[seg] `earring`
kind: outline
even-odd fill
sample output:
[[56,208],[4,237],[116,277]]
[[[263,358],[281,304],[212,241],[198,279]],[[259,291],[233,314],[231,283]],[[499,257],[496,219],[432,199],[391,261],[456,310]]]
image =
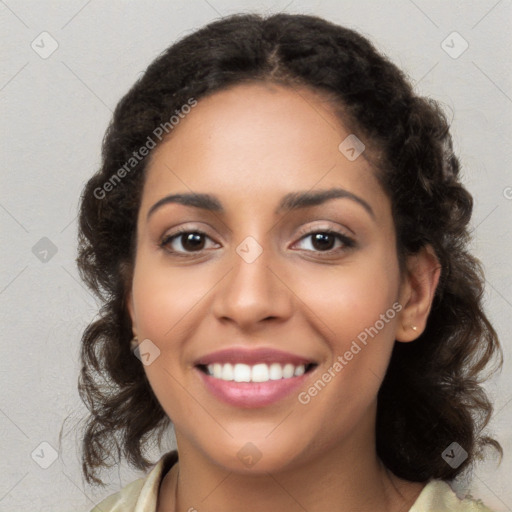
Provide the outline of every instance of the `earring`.
[[413,329],[411,330],[417,331],[417,327],[412,325],[410,327]]
[[132,351],[136,349],[139,343],[138,340],[137,336],[135,336],[131,339],[130,344],[130,346]]

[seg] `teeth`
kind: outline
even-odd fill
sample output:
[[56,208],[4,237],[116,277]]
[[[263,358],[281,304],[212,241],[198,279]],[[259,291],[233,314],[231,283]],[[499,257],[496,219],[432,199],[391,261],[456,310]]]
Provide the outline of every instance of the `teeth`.
[[271,380],[279,380],[283,378],[283,373],[282,366],[278,363],[272,363],[270,366],[269,374],[271,374],[269,376]]
[[251,378],[252,382],[265,382],[269,380],[269,369],[267,365],[265,364],[257,364],[252,367]]
[[215,363],[213,366],[213,376],[217,378],[222,378],[222,365],[218,363]]
[[291,378],[294,374],[295,367],[291,364],[286,364],[283,369],[283,378]]
[[305,373],[305,365],[294,365],[290,363],[283,365],[277,363],[273,363],[269,365],[262,363],[256,364],[252,366],[240,363],[234,365],[229,363],[224,364],[218,363],[214,363],[207,366],[207,373],[215,378],[227,381],[244,382],[253,382],[258,383],[295,377],[299,377]]
[[300,365],[296,367],[295,366],[294,372],[294,376],[300,376],[304,374],[305,372],[305,367],[304,365]]
[[233,366],[228,363],[222,366],[222,374],[221,376],[222,380],[226,380],[229,381],[234,379],[234,375]]
[[233,370],[234,382],[251,382],[251,367],[247,365],[243,364],[235,364]]

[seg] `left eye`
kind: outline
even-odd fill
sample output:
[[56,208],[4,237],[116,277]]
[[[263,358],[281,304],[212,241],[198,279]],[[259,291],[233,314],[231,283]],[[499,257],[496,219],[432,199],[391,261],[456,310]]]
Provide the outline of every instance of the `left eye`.
[[336,240],[340,241],[340,245],[338,248],[352,247],[354,245],[353,240],[348,237],[347,236],[337,232],[329,230],[325,230],[323,231],[319,231],[308,233],[301,238],[299,242],[311,239],[310,245],[312,249],[308,248],[305,250],[310,250],[322,252],[330,252],[335,250],[332,245],[336,243]]

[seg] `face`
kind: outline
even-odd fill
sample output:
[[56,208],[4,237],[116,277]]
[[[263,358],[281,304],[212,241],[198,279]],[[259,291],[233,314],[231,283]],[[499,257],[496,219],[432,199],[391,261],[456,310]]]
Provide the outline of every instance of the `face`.
[[[261,458],[251,471],[276,471],[331,451],[366,442],[374,427],[376,396],[386,370],[400,320],[401,284],[390,203],[363,154],[357,158],[338,148],[349,133],[323,100],[312,91],[257,84],[244,84],[216,93],[201,100],[153,153],[147,172],[138,219],[136,257],[129,306],[133,328],[148,355],[144,369],[157,398],[175,426],[179,449],[188,449],[232,471],[247,471],[247,455]],[[172,196],[192,193],[209,195],[210,201],[181,202]],[[299,201],[305,192],[317,199]],[[338,194],[318,195],[336,189]]]

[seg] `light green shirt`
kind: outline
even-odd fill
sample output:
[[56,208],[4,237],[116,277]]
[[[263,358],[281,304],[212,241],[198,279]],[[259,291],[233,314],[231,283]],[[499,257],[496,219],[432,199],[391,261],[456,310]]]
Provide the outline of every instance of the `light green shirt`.
[[[176,451],[171,451],[163,456],[153,469],[149,472],[147,476],[139,479],[127,485],[120,491],[106,498],[90,512],[156,512],[160,483],[165,475],[178,459]],[[460,501],[447,482],[440,480],[431,480],[423,489],[409,512],[493,512],[479,500],[476,501],[468,497]]]

